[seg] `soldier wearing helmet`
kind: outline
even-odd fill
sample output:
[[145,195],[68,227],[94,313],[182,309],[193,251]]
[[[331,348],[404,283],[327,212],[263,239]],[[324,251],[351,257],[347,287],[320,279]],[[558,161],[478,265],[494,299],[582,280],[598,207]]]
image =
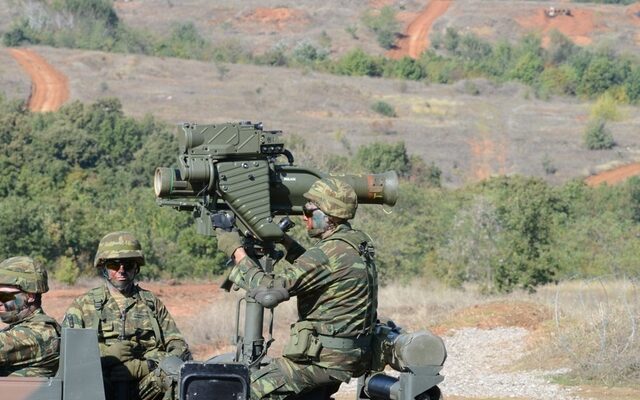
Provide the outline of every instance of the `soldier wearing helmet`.
[[0,262],[0,319],[8,326],[0,331],[0,376],[38,376],[49,377],[54,375],[58,368],[60,326],[55,320],[44,313],[41,306],[41,295],[48,291],[47,272],[41,264],[28,257],[13,257]]
[[363,232],[353,229],[348,221],[354,217],[357,207],[357,195],[352,187],[337,178],[325,178],[315,182],[303,196],[309,201],[303,206],[303,216],[308,234],[319,241],[307,250],[287,235],[282,243],[287,251],[286,260],[291,263],[275,279],[265,274],[254,260],[247,256],[237,232],[217,231],[219,249],[234,258],[235,264],[228,278],[244,290],[256,290],[262,287],[281,287],[291,296],[297,296],[299,321],[291,327],[291,336],[283,352],[283,357],[275,359],[252,375],[251,399],[269,398],[283,399],[289,396],[313,391],[327,397],[338,390],[340,384],[364,373],[371,359],[371,336],[377,317],[377,273],[373,258],[374,252],[371,238]]
[[100,240],[93,264],[104,279],[104,284],[75,299],[66,312],[63,323],[64,327],[97,329],[107,399],[138,399],[149,400],[163,398],[169,399],[174,396],[174,387],[163,373],[163,365],[191,359],[189,348],[168,311],[161,301],[152,293],[139,287],[134,281],[145,261],[140,243],[130,232],[111,232]]

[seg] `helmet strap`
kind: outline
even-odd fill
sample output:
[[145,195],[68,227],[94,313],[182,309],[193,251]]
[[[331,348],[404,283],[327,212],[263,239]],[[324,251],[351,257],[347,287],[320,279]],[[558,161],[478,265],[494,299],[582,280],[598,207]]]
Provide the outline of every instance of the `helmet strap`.
[[138,274],[140,270],[139,266],[136,267],[136,272],[133,278],[124,282],[115,282],[110,279],[107,269],[103,264],[101,270],[101,274],[104,279],[114,288],[124,295],[128,295],[132,293],[135,285],[135,278]]

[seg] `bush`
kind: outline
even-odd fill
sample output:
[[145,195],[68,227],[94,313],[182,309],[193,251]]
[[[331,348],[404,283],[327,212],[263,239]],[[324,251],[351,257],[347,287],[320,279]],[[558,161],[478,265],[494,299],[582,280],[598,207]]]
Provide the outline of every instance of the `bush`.
[[592,120],[615,121],[620,120],[622,116],[620,111],[618,109],[618,102],[615,98],[612,92],[606,92],[600,96],[591,108],[590,115]]
[[317,49],[314,45],[307,41],[303,40],[297,44],[292,53],[292,58],[298,63],[307,65],[322,61],[326,59],[328,55],[328,51],[324,50]]
[[622,277],[616,280],[600,279],[566,283],[556,288],[552,294],[555,301],[556,315],[551,345],[548,355],[563,356],[568,362],[568,371],[564,377],[575,382],[601,384],[609,387],[635,384],[640,378],[638,366],[640,362],[640,342],[636,339],[638,320],[637,311],[640,306],[640,298],[637,292],[637,281],[630,277]]
[[397,117],[397,115],[394,108],[389,104],[383,101],[378,101],[372,105],[371,109],[377,113],[388,117]]
[[590,150],[598,150],[611,149],[616,144],[610,132],[606,128],[606,121],[603,119],[598,119],[590,122],[587,127],[584,136],[584,142],[586,147]]
[[396,12],[391,6],[384,6],[379,11],[373,10],[367,11],[362,18],[364,25],[372,31],[376,36],[379,45],[386,49],[390,49],[394,47],[396,33],[399,29],[399,25],[396,19]]
[[366,54],[362,49],[356,49],[346,54],[334,64],[334,72],[344,75],[367,76],[376,77],[382,75],[382,61]]
[[378,173],[385,172],[389,170],[394,170],[401,176],[407,177],[411,171],[411,163],[406,151],[405,142],[400,142],[393,144],[376,142],[369,145],[360,147],[357,152],[355,158],[355,163],[361,167],[365,171],[373,173]]
[[68,257],[64,256],[59,258],[53,275],[54,275],[55,280],[69,285],[73,285],[77,280],[80,274],[80,270],[74,261]]
[[403,58],[393,63],[391,68],[392,70],[391,76],[400,78],[404,79],[415,80],[419,80],[423,79],[427,75],[424,69],[419,63],[419,62],[409,57],[403,57]]
[[583,75],[580,87],[580,92],[587,96],[597,95],[603,93],[614,86],[623,82],[623,78],[616,62],[605,55],[601,55],[592,59],[588,65]]

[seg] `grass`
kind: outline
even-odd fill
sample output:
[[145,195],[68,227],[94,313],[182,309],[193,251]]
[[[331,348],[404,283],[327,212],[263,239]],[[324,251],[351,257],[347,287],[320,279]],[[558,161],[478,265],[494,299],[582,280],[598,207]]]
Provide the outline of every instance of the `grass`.
[[565,382],[588,383],[611,385],[624,385],[637,383],[640,376],[640,342],[638,338],[638,318],[640,310],[640,296],[636,282],[629,280],[599,280],[566,282],[554,287],[547,287],[540,290],[536,296],[554,310],[553,320],[547,328],[546,346],[536,346],[533,356],[540,360],[562,357],[564,365],[571,370],[558,380]]

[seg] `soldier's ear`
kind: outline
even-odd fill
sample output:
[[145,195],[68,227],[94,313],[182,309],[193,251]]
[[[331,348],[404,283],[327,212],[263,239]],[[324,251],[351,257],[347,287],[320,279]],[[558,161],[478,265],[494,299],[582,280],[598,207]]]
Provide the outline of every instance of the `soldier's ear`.
[[37,295],[33,293],[26,293],[26,298],[27,304],[31,305],[37,302]]

